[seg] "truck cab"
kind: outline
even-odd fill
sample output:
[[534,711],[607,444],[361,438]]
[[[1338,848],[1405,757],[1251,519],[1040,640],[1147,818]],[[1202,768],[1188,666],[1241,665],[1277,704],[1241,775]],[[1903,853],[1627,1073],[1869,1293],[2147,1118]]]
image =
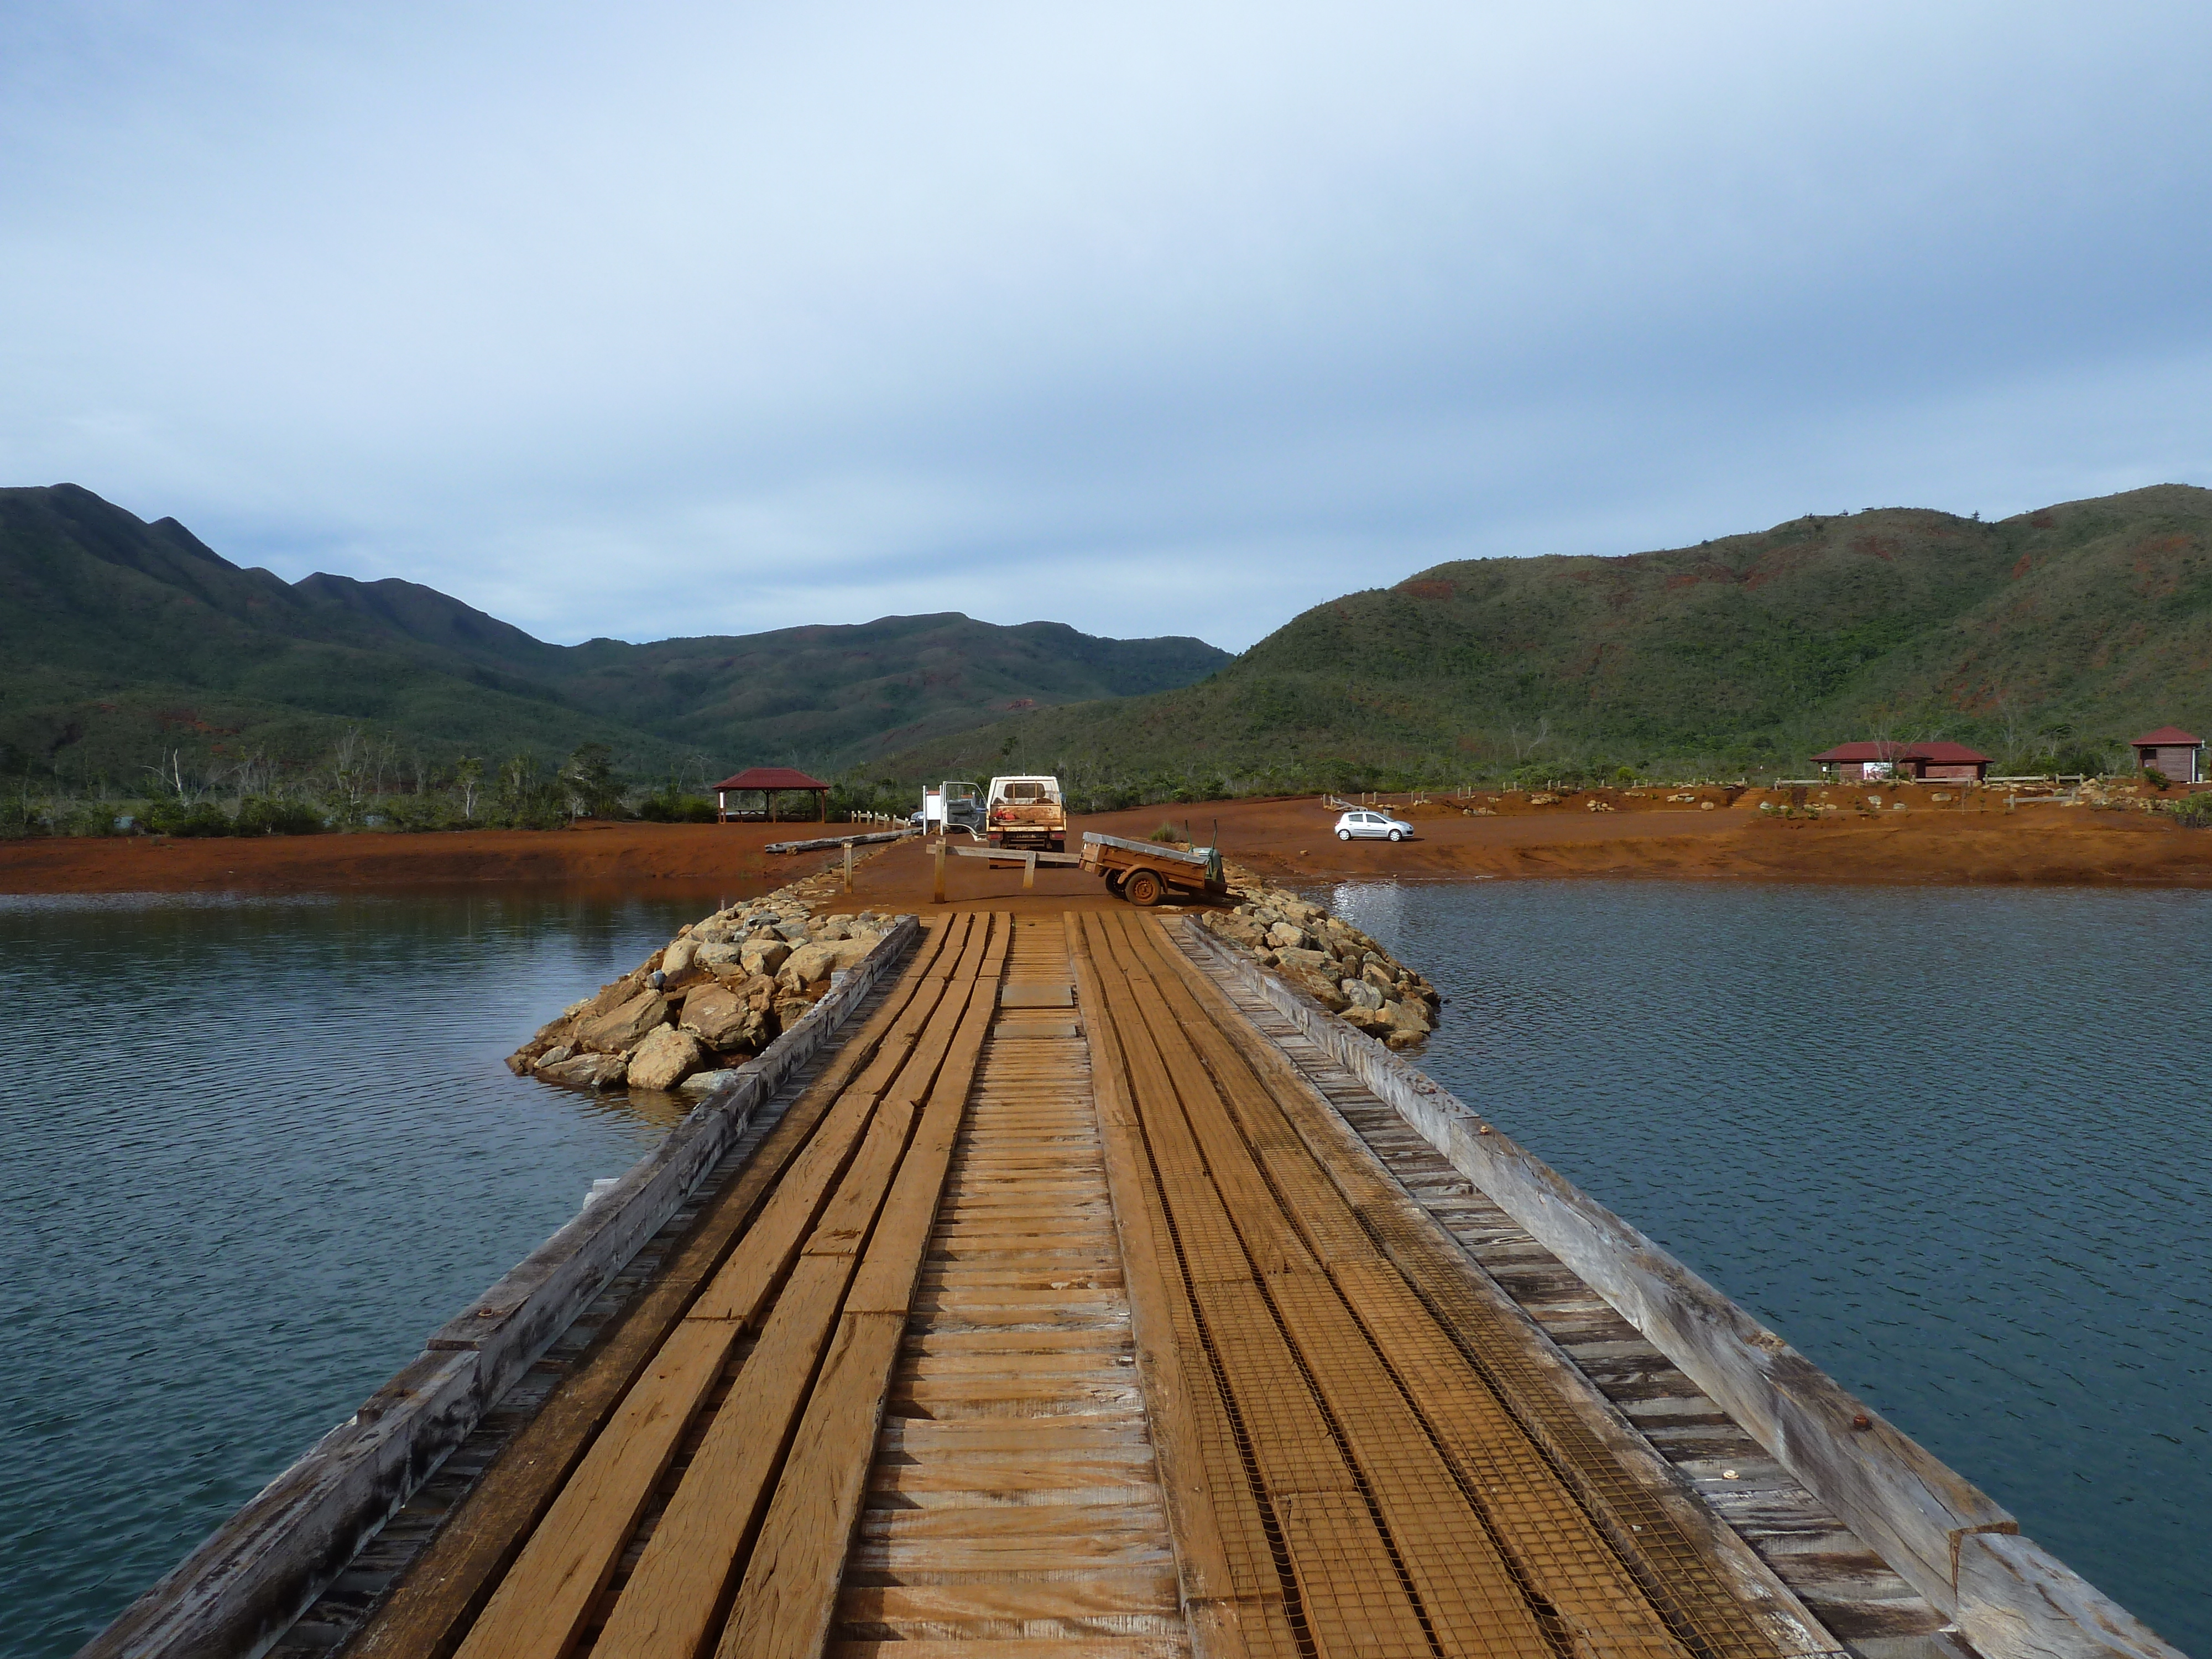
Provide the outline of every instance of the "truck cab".
[[998,776],[990,780],[986,806],[987,835],[991,846],[1065,852],[1067,820],[1060,786],[1056,777],[1048,775]]

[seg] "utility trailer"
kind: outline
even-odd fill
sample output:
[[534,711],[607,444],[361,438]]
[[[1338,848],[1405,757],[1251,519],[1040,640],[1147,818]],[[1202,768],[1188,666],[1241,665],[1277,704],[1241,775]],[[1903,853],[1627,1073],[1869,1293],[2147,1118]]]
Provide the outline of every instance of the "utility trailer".
[[1218,848],[1194,848],[1188,851],[1092,832],[1084,833],[1081,868],[1103,876],[1109,890],[1133,905],[1150,908],[1171,895],[1180,899],[1219,898],[1227,892]]

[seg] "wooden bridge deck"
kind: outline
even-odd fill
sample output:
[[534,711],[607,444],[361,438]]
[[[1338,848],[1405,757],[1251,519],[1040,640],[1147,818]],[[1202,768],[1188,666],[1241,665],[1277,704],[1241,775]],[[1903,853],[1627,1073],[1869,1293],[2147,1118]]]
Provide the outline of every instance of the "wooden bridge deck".
[[1701,1509],[1620,1415],[1576,1395],[1545,1340],[1228,989],[1178,951],[1156,919],[1112,911],[1062,917],[963,913],[933,920],[898,981],[694,1218],[635,1308],[577,1360],[344,1642],[349,1655],[474,1659],[897,1654],[907,1659],[1124,1659],[1179,1654],[1493,1656],[1499,1659],[1785,1659],[1841,1645],[1737,1537]]

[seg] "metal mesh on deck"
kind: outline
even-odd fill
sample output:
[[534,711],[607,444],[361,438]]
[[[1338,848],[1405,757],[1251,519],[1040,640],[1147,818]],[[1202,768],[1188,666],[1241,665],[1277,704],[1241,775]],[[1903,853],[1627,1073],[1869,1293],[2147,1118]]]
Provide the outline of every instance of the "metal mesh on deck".
[[1204,1353],[1271,1533],[1268,1541],[1305,1650],[1516,1655],[1641,1654],[1650,1659],[1773,1659],[1777,1644],[1666,1508],[1575,1415],[1528,1341],[1464,1281],[1465,1262],[1425,1222],[1359,1186],[1387,1176],[1333,1112],[1255,1071],[1230,1048],[1212,1013],[1156,955],[1157,934],[1117,919],[1091,923],[1109,1005],[1086,1018],[1113,1018],[1120,1032],[1153,1190],[1180,1267],[1181,1318]]

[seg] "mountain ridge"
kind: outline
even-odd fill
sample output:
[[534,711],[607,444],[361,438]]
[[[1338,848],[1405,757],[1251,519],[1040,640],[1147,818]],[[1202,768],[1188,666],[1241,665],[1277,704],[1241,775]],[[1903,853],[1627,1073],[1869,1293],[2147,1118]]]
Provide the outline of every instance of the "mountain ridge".
[[834,772],[881,752],[887,732],[908,743],[980,724],[1007,708],[1161,689],[1209,672],[1229,655],[1194,638],[1110,641],[1048,621],[1001,628],[955,613],[638,643],[602,639],[572,647],[549,643],[438,590],[393,577],[368,581],[320,571],[295,582],[226,560],[172,517],[147,522],[77,484],[0,490],[0,580],[12,599],[0,624],[0,770],[90,775],[135,772],[165,747],[273,751],[299,763],[353,723],[367,723],[440,760],[470,750],[564,752],[583,743],[605,743],[637,770],[708,772],[761,761],[793,761]]

